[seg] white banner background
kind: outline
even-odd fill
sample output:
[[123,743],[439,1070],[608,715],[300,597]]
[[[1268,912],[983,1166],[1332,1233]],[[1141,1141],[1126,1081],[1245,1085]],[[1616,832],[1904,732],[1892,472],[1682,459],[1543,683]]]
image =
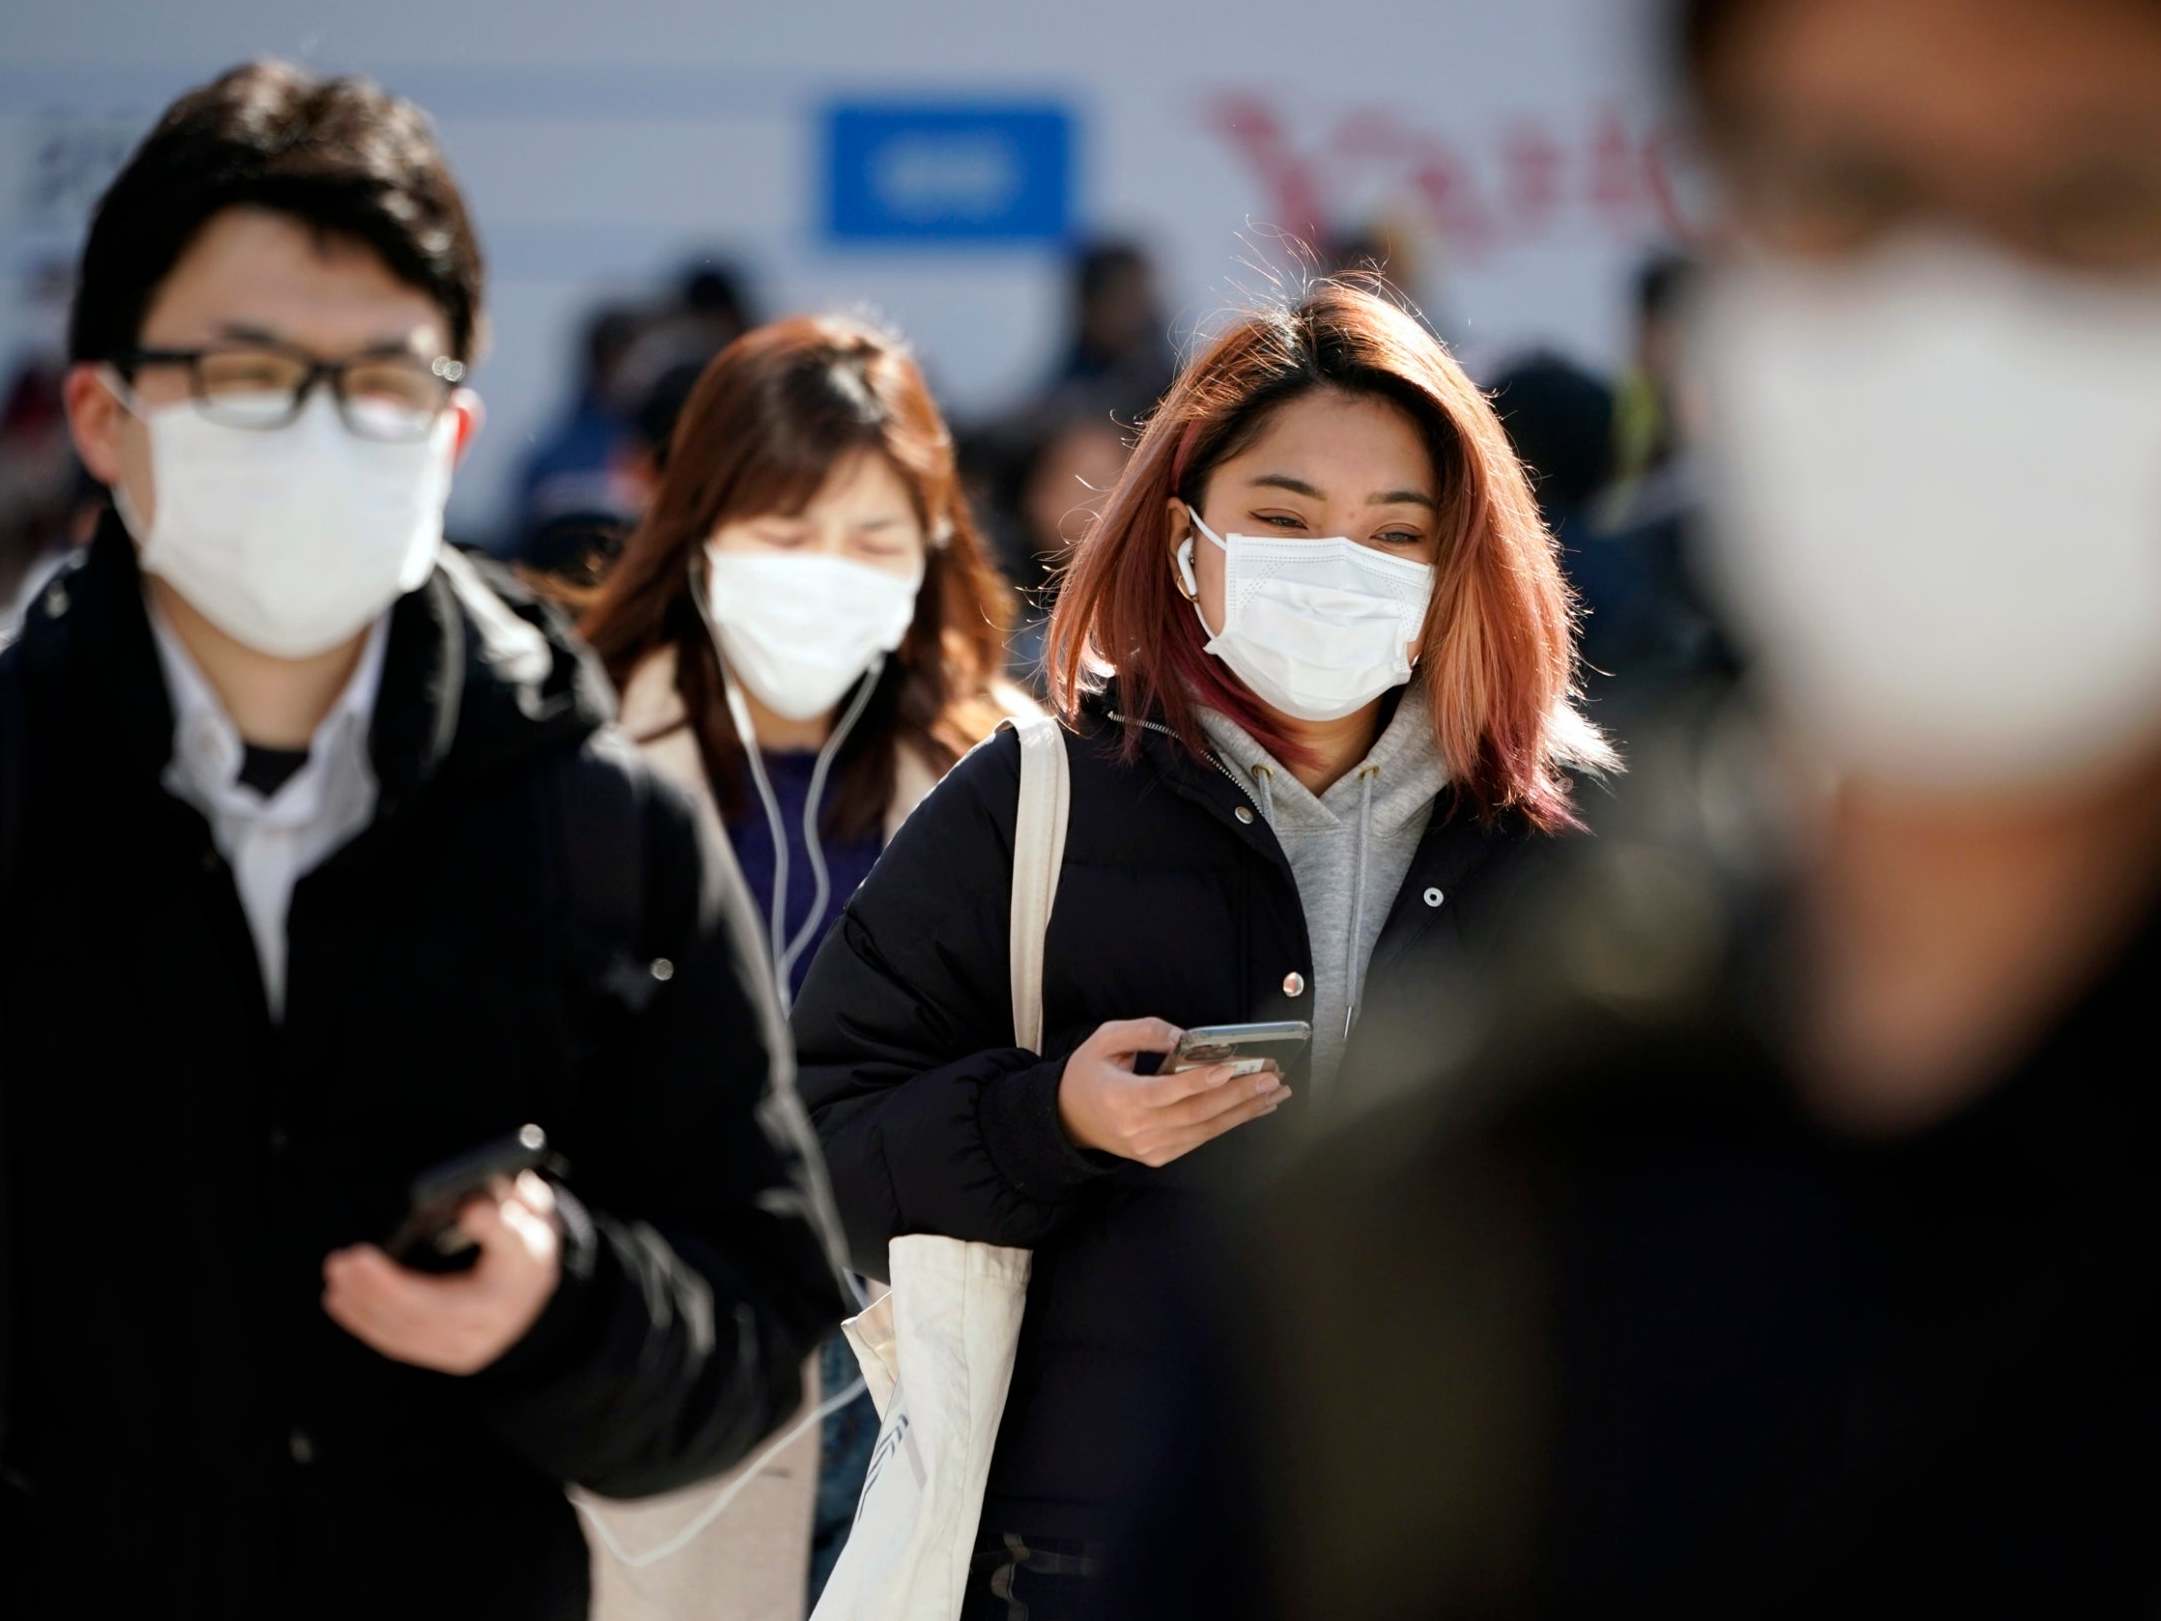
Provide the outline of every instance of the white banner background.
[[1634,0],[1361,0],[1200,7],[1138,0],[1019,6],[992,0],[745,5],[697,0],[596,4],[575,0],[387,0],[327,5],[308,0],[27,0],[0,40],[0,244],[0,356],[52,321],[28,300],[31,274],[76,252],[90,200],[159,107],[221,66],[253,54],[282,54],[326,71],[365,70],[430,107],[475,210],[491,260],[494,345],[479,374],[492,422],[460,486],[453,516],[470,531],[493,525],[522,450],[562,406],[579,318],[598,297],[654,290],[694,253],[714,249],[745,264],[767,313],[872,303],[913,336],[956,414],[990,413],[1024,395],[1065,344],[1063,261],[1047,246],[837,248],[823,236],[822,112],[837,100],[883,97],[1053,101],[1071,109],[1077,136],[1074,212],[1081,228],[1134,234],[1158,253],[1178,338],[1261,282],[1240,259],[1273,256],[1276,231],[1318,214],[1340,231],[1387,221],[1409,249],[1414,293],[1474,366],[1536,341],[1598,364],[1622,358],[1631,268],[1671,230],[1677,152],[1648,8]]

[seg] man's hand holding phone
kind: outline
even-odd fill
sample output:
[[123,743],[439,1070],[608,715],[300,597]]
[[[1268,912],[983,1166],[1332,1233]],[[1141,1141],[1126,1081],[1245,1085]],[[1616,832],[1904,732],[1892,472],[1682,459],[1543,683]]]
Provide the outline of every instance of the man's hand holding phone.
[[1273,1112],[1290,1094],[1273,1059],[1257,1071],[1236,1061],[1153,1075],[1136,1074],[1135,1061],[1143,1053],[1172,1054],[1178,1049],[1183,1033],[1159,1018],[1104,1023],[1068,1060],[1059,1088],[1059,1118],[1075,1144],[1159,1168],[1238,1126]]
[[473,1245],[478,1257],[468,1270],[446,1274],[424,1273],[396,1263],[377,1245],[359,1245],[335,1252],[324,1261],[324,1309],[343,1329],[388,1358],[450,1374],[470,1375],[494,1363],[531,1328],[557,1287],[560,1249],[554,1194],[546,1179],[527,1169],[510,1178],[497,1178],[462,1203],[455,1216],[456,1230]]

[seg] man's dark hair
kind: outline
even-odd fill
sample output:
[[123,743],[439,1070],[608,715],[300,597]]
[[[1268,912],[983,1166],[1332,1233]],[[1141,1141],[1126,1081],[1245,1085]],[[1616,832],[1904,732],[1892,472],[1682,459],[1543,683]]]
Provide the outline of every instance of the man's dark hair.
[[473,227],[425,112],[362,78],[320,78],[283,62],[261,61],[235,68],[173,103],[100,199],[83,253],[70,334],[71,356],[78,361],[110,359],[134,346],[157,289],[211,218],[233,206],[273,209],[321,232],[363,242],[402,281],[432,297],[447,317],[454,357],[471,360],[480,320],[484,266]]

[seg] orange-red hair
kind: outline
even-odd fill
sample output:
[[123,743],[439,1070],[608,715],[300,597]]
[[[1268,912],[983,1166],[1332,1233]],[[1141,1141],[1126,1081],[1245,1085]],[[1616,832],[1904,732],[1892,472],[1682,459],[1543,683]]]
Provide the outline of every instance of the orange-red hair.
[[1576,708],[1575,606],[1525,475],[1491,406],[1436,337],[1391,297],[1378,277],[1318,280],[1298,300],[1251,311],[1189,362],[1150,420],[1124,472],[1075,554],[1052,617],[1048,663],[1053,700],[1068,719],[1113,674],[1118,680],[1128,750],[1138,749],[1142,724],[1158,718],[1196,753],[1207,749],[1196,719],[1200,706],[1226,714],[1279,758],[1297,758],[1300,747],[1221,663],[1205,652],[1202,628],[1174,582],[1167,525],[1171,497],[1199,509],[1213,468],[1252,442],[1276,408],[1320,389],[1385,400],[1407,413],[1426,439],[1441,490],[1441,543],[1418,669],[1430,692],[1436,744],[1456,790],[1483,819],[1514,810],[1545,831],[1576,825],[1566,768],[1607,769],[1618,765],[1612,749]]

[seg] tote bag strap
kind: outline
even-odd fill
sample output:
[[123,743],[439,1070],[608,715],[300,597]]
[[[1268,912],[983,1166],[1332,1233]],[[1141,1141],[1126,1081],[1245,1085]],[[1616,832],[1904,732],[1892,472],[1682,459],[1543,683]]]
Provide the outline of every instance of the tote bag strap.
[[1020,785],[1015,827],[1010,906],[1010,985],[1016,1046],[1040,1053],[1043,1036],[1043,972],[1046,934],[1062,868],[1070,804],[1069,760],[1061,727],[1053,717],[1038,715],[1007,720],[1021,744]]

